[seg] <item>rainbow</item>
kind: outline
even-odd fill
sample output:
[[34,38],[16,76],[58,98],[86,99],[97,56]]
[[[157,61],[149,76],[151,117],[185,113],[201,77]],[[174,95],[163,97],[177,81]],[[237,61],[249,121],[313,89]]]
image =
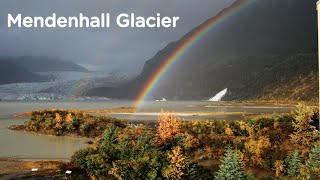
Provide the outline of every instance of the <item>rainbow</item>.
[[157,84],[173,65],[176,62],[184,56],[195,44],[211,30],[216,27],[225,20],[229,17],[235,14],[243,9],[249,5],[256,0],[243,0],[235,3],[231,6],[227,8],[216,16],[216,17],[208,21],[203,25],[199,28],[190,36],[175,50],[168,57],[163,63],[150,77],[146,82],[142,89],[138,95],[134,104],[134,106],[138,111],[142,106],[146,99],[155,89]]

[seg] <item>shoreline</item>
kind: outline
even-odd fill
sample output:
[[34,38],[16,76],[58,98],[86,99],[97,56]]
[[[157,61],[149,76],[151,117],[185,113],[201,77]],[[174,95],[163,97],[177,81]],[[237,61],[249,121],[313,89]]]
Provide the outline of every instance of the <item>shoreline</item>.
[[42,133],[31,131],[26,130],[26,129],[25,125],[10,125],[12,126],[8,126],[7,129],[14,131],[27,133],[38,134],[49,136],[58,137],[63,137],[80,138],[89,139],[88,141],[92,141],[90,139],[94,139],[94,137],[91,137],[81,136],[73,134],[69,134],[61,136],[59,136],[51,134]]
[[[0,179],[32,179],[36,178],[55,179],[61,179],[64,177],[60,175],[61,173],[61,167],[67,164],[68,162],[69,161],[57,160],[22,160],[8,159],[4,159],[0,158]],[[37,168],[37,171],[32,171],[33,168]]]
[[[176,112],[173,114],[177,114],[175,115],[184,117],[182,116],[188,117],[192,116],[196,117],[207,116],[212,116],[217,115],[215,116],[224,115],[244,115],[242,114],[249,115],[254,113],[240,112],[204,112],[198,111],[200,112]],[[162,113],[160,112],[138,112],[134,113],[110,113],[110,115],[124,115],[141,116],[158,116]]]
[[7,157],[9,158],[0,158],[0,163],[6,161],[13,162],[11,161],[16,162],[67,162],[65,163],[70,162],[70,159],[62,158],[13,158]]
[[[101,114],[103,113],[107,114],[121,112],[135,112],[136,110],[135,108],[131,107],[117,107],[119,108],[105,109],[93,109],[85,110],[69,109],[71,110],[65,109],[48,109],[51,110],[67,110],[74,113],[84,113],[88,114],[95,113]],[[32,112],[37,111],[43,111],[47,109],[39,109],[37,110],[29,111],[16,114],[12,115],[15,117],[18,118],[26,117],[30,117],[32,113]]]

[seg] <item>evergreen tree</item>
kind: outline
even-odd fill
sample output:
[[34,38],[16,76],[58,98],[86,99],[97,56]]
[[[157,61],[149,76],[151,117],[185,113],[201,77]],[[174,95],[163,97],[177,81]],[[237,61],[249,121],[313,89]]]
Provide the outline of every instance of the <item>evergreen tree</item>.
[[233,150],[230,148],[228,148],[222,160],[220,161],[222,162],[220,166],[219,165],[219,169],[215,176],[215,179],[220,180],[239,180],[246,179],[243,168],[241,165],[241,161],[239,160],[237,152]]
[[319,179],[320,177],[320,147],[319,145],[312,148],[309,154],[309,157],[306,163],[307,166],[310,172],[312,179]]
[[290,177],[295,178],[293,177],[298,177],[300,173],[298,172],[300,172],[301,162],[299,152],[296,150],[295,150],[292,155],[288,161],[288,173]]

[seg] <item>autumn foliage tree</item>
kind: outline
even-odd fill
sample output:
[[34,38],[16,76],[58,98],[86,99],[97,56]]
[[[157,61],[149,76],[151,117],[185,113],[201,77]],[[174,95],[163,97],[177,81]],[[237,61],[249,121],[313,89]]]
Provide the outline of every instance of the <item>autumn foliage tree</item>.
[[168,152],[167,155],[170,160],[169,162],[170,162],[169,166],[165,171],[163,176],[169,179],[180,180],[185,175],[187,170],[188,162],[185,156],[183,155],[182,148],[178,146],[177,146],[171,151],[173,152]]
[[314,122],[312,118],[315,112],[312,108],[307,106],[303,104],[300,104],[297,109],[296,111],[296,115],[293,122],[294,132],[291,136],[292,143],[295,149],[299,150],[304,158],[309,151],[312,147],[313,147],[315,142],[319,140],[319,132],[315,126],[314,127]]
[[156,132],[157,132],[156,137],[158,144],[161,144],[171,140],[175,138],[176,135],[182,132],[182,123],[177,117],[175,113],[173,113],[161,111],[161,113],[159,117]]

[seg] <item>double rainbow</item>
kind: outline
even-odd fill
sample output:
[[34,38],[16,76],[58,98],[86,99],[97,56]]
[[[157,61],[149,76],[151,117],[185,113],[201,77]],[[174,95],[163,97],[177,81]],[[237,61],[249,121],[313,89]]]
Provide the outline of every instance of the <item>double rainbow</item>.
[[155,89],[157,84],[168,71],[173,64],[183,57],[186,53],[190,49],[208,32],[217,26],[229,17],[235,14],[243,9],[256,0],[243,0],[235,3],[231,6],[226,9],[215,17],[207,22],[201,27],[197,29],[175,50],[168,57],[163,63],[151,76],[146,82],[144,86],[137,97],[134,106],[138,111],[142,106],[146,99]]

